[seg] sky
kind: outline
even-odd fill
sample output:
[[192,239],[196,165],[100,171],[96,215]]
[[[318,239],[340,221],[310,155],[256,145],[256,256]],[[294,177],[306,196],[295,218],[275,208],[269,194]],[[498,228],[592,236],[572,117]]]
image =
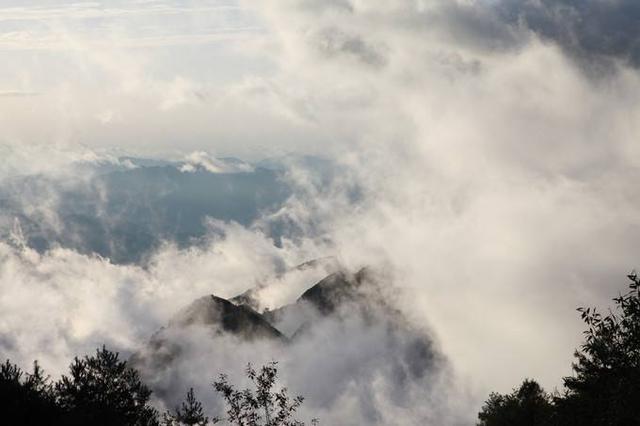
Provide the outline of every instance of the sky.
[[[265,28],[254,14],[247,12],[234,2],[209,1],[201,2],[144,2],[75,3],[49,2],[4,4],[0,14],[1,48],[7,64],[2,73],[3,127],[7,129],[4,139],[18,143],[51,144],[81,144],[93,147],[114,146],[158,153],[167,153],[204,147],[249,156],[255,148],[267,152],[271,147],[261,137],[267,135],[273,140],[282,140],[301,130],[290,126],[281,116],[287,113],[276,109],[267,117],[263,116],[265,108],[253,106],[253,92],[261,93],[264,82],[274,71],[274,61],[262,52],[270,40]],[[245,119],[255,124],[250,128],[244,126]],[[34,118],[40,125],[32,125]]]
[[[404,0],[126,1],[70,3],[66,1],[0,1],[0,151],[0,180],[22,175],[65,173],[71,163],[129,155],[177,159],[191,156],[236,157],[251,161],[291,154],[322,156],[342,166],[342,175],[321,191],[309,183],[304,170],[295,169],[288,175],[298,190],[278,214],[313,232],[277,247],[260,231],[229,225],[224,239],[213,239],[209,247],[183,251],[168,246],[155,254],[153,268],[117,265],[65,249],[42,255],[6,244],[0,246],[0,332],[14,337],[12,353],[21,358],[45,353],[52,370],[59,369],[66,358],[104,339],[129,350],[187,302],[209,290],[229,297],[260,277],[275,273],[277,264],[293,265],[316,256],[335,255],[348,266],[382,265],[393,270],[403,312],[415,323],[431,330],[455,372],[456,387],[476,404],[492,390],[507,392],[527,376],[538,379],[548,390],[558,386],[569,371],[573,350],[580,344],[582,325],[574,309],[579,306],[606,306],[625,286],[625,275],[638,265],[640,196],[636,182],[639,174],[640,54],[638,27],[640,8],[634,0]],[[38,299],[50,312],[62,338],[49,343],[38,331],[51,320],[37,315],[27,322],[22,314],[44,288],[49,297]],[[123,295],[133,291],[141,303],[130,307]],[[362,197],[355,207],[348,199],[355,185]]]

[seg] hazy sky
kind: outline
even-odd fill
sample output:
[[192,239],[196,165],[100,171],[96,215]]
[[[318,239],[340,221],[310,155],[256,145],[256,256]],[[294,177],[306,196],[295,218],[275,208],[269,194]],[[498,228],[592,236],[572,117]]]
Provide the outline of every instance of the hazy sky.
[[62,144],[70,143],[163,152],[204,148],[249,156],[255,148],[265,153],[289,146],[303,135],[300,123],[292,123],[284,106],[278,105],[278,99],[261,99],[277,66],[272,55],[276,48],[266,27],[256,14],[241,7],[234,1],[119,1],[73,3],[53,2],[3,2],[0,11],[0,47],[5,65],[0,73],[0,105],[4,140],[17,143]]
[[[389,264],[404,295],[403,309],[416,323],[432,326],[462,383],[478,400],[490,390],[508,391],[525,377],[535,377],[550,389],[569,373],[573,349],[580,343],[582,325],[574,310],[578,305],[606,305],[625,285],[624,275],[637,265],[640,246],[640,144],[639,6],[635,0],[407,0],[121,1],[81,3],[3,0],[0,9],[0,139],[6,160],[0,176],[61,168],[66,161],[97,156],[105,150],[177,157],[195,150],[254,159],[291,152],[321,154],[343,164],[349,172],[334,187],[320,195],[305,186],[304,174],[296,175],[302,190],[283,212],[302,224],[321,223],[327,238],[321,242],[309,239],[274,248],[260,235],[236,228],[222,245],[208,253],[159,253],[156,268],[150,271],[115,266],[67,252],[27,260],[1,246],[0,283],[62,281],[70,275],[77,281],[91,283],[95,267],[103,271],[99,285],[125,287],[131,280],[145,282],[145,301],[158,291],[167,310],[177,289],[196,297],[209,286],[205,278],[214,263],[232,283],[215,285],[221,292],[242,289],[241,281],[231,277],[240,270],[247,276],[273,272],[273,257],[292,263],[317,255],[338,255],[347,265]],[[143,316],[142,311],[114,301],[115,308],[92,321],[82,317],[83,313],[65,314],[59,324],[82,323],[81,336],[108,335],[125,347],[166,318],[160,314],[127,336],[114,336],[96,324],[118,315],[131,322]],[[362,188],[363,202],[356,208],[345,202],[347,189],[355,183]],[[163,274],[171,271],[164,294]],[[34,338],[30,352],[43,343]],[[65,261],[76,265],[65,273]],[[59,353],[72,353],[71,344]],[[12,324],[22,323],[16,312]],[[194,279],[179,278],[182,271]]]

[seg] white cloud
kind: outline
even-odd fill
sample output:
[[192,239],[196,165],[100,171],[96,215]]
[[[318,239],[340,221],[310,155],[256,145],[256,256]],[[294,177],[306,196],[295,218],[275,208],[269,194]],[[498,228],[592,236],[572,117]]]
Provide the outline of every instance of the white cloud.
[[250,164],[242,162],[231,162],[218,159],[203,151],[195,151],[185,157],[185,163],[181,166],[180,170],[184,172],[191,172],[202,169],[212,173],[231,173],[252,172],[253,168]]
[[[579,342],[581,326],[573,310],[578,305],[605,305],[624,284],[624,274],[637,264],[640,203],[637,187],[640,82],[636,70],[613,61],[613,71],[596,77],[566,54],[567,49],[520,26],[505,25],[479,2],[412,1],[396,0],[382,4],[365,1],[286,1],[244,2],[269,30],[267,34],[223,52],[197,49],[217,55],[215,63],[197,61],[185,51],[170,50],[170,60],[157,51],[80,49],[67,66],[58,66],[54,82],[38,80],[39,68],[22,60],[18,71],[0,71],[12,78],[7,87],[27,87],[42,94],[36,98],[1,97],[0,120],[6,140],[90,141],[97,146],[119,142],[133,149],[228,152],[256,157],[294,150],[321,153],[341,162],[350,172],[325,192],[307,188],[303,174],[290,174],[304,188],[280,214],[322,231],[323,242],[287,242],[286,253],[325,254],[329,245],[347,265],[384,264],[394,268],[405,296],[405,309],[414,321],[432,324],[455,368],[469,380],[479,402],[491,390],[508,391],[524,377],[535,377],[551,388],[569,373],[571,353]],[[224,259],[201,267],[200,273],[232,282],[228,288],[240,289],[237,279],[268,271],[274,248],[239,231],[237,236],[205,253],[163,251],[153,272],[115,267],[102,260],[89,260],[66,253],[73,261],[123,278],[140,280],[162,295],[160,277],[170,283],[167,295],[190,286],[193,257]],[[3,282],[40,282],[31,275],[50,267],[53,277],[90,274],[59,260],[60,252],[30,263],[4,248]],[[30,169],[58,167],[34,151],[15,163]],[[87,123],[105,110],[122,119],[96,129]],[[7,44],[26,43],[40,35],[6,31]],[[92,328],[61,316],[61,324],[71,320],[67,340]],[[259,59],[229,65],[229,76],[221,77],[224,60],[245,55]],[[50,304],[75,303],[73,297],[52,290]],[[179,67],[183,57],[189,68],[210,71],[216,78]],[[141,336],[115,335],[124,346]],[[94,47],[111,45],[111,40],[98,36]],[[357,187],[360,203],[346,202]],[[28,343],[23,356],[37,350],[37,343]],[[152,306],[149,314],[134,310],[140,317],[156,318]],[[204,281],[196,281],[195,289],[205,289]],[[25,102],[35,108],[25,114]],[[203,101],[193,93],[207,93]]]
[[213,293],[225,297],[231,297],[255,285],[256,280],[273,275],[279,263],[299,261],[298,254],[288,253],[276,248],[263,236],[244,229],[237,225],[225,226],[226,237],[219,239],[207,250],[193,248],[182,252],[171,246],[164,247],[152,260],[149,267],[113,265],[106,259],[81,255],[72,251],[59,248],[42,255],[28,248],[0,243],[0,281],[1,285],[0,308],[3,314],[0,323],[0,343],[3,355],[25,366],[37,357],[52,374],[62,373],[69,361],[76,353],[88,353],[103,343],[129,353],[145,345],[151,335],[162,326],[180,309],[198,297]]
[[[633,138],[637,131],[638,73],[623,67],[601,79],[594,79],[554,44],[541,41],[527,32],[508,33],[517,43],[502,45],[502,32],[487,27],[492,17],[476,11],[481,3],[413,2],[399,0],[382,6],[352,0],[346,8],[330,2],[269,2],[258,8],[271,19],[271,27],[283,45],[280,58],[284,81],[314,95],[312,113],[319,128],[330,128],[333,140],[341,141],[324,148],[353,167],[367,200],[360,209],[319,209],[332,224],[326,227],[342,256],[355,262],[389,262],[397,269],[410,295],[406,306],[418,318],[431,321],[456,365],[483,390],[508,390],[524,377],[535,377],[551,388],[569,373],[572,350],[579,344],[581,325],[573,310],[579,304],[605,304],[624,284],[624,274],[637,264],[638,194],[633,185],[638,170]],[[353,55],[334,43],[318,50],[316,34],[343,32],[369,46],[383,46],[384,61],[378,68],[353,60]],[[301,203],[314,210],[313,198]],[[326,47],[335,49],[327,56]]]

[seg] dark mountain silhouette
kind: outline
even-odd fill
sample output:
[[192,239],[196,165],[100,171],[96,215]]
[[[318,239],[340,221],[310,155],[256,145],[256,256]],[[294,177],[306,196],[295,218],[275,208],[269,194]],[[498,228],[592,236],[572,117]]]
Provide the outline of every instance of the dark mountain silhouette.
[[341,318],[357,315],[368,321],[384,320],[399,324],[406,325],[404,317],[387,299],[388,295],[384,291],[383,282],[371,268],[363,268],[354,274],[343,269],[330,274],[308,289],[292,304],[264,313],[265,318],[277,328],[291,337],[299,337],[301,333],[312,328],[313,323],[324,318]]
[[[342,269],[339,261],[334,256],[329,256],[321,258],[315,259],[300,264],[292,268],[286,270],[278,274],[274,279],[286,279],[288,275],[309,270],[314,270],[327,274],[331,274]],[[257,311],[261,311],[260,306],[260,290],[269,286],[269,282],[264,283],[259,283],[255,286],[236,296],[228,300],[237,305],[246,305]]]
[[[326,325],[343,324],[341,333],[354,334],[376,329],[385,342],[387,357],[393,354],[388,362],[390,368],[399,383],[409,379],[421,379],[444,361],[429,335],[413,326],[394,306],[386,295],[384,284],[389,284],[370,268],[364,268],[355,273],[343,270],[330,274],[303,292],[295,302],[277,309],[260,313],[242,302],[248,297],[244,294],[229,300],[211,295],[198,299],[175,315],[166,327],[154,335],[146,350],[134,357],[134,362],[145,374],[152,376],[157,369],[170,368],[171,364],[182,352],[182,331],[194,326],[206,328],[213,339],[224,334],[231,335],[245,341],[267,339],[283,344],[285,348],[307,339],[314,339],[314,333]],[[339,341],[323,341],[325,345],[340,344]]]
[[218,333],[226,332],[248,340],[259,338],[266,338],[286,340],[284,336],[258,313],[246,305],[236,305],[222,298],[211,295],[198,299],[177,314],[169,323],[169,327],[186,327],[194,325],[210,326]]
[[[444,359],[435,346],[431,336],[411,324],[401,311],[396,308],[389,289],[393,288],[391,278],[371,267],[365,267],[354,273],[343,269],[329,275],[305,291],[294,303],[275,310],[263,313],[265,318],[294,342],[300,339],[311,338],[316,329],[321,327],[325,321],[343,323],[348,331],[355,333],[370,328],[377,328],[384,331],[387,349],[395,355],[388,361],[394,372],[398,384],[408,379],[422,379],[430,371],[444,366]],[[355,328],[351,325],[354,321],[358,324]]]
[[351,275],[343,271],[336,272],[330,275],[303,293],[298,300],[300,302],[308,302],[324,315],[328,315],[334,312],[341,304],[357,302],[366,295],[361,292],[361,285],[372,284],[373,280],[369,279],[367,269],[361,269],[357,274]]
[[211,339],[224,334],[233,335],[243,340],[250,341],[257,339],[270,339],[282,343],[286,343],[288,339],[259,314],[246,305],[236,305],[225,299],[213,295],[209,295],[196,300],[176,314],[169,322],[168,326],[155,333],[144,350],[133,355],[131,359],[132,365],[143,370],[148,371],[167,368],[183,351],[182,343],[176,342],[175,333],[179,334],[191,327],[199,327],[209,331]]

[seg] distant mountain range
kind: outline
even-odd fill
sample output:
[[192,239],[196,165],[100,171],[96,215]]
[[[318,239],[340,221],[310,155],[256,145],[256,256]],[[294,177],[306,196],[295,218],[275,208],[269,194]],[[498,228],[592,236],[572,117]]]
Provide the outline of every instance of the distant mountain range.
[[[210,157],[196,156],[180,162],[129,157],[122,157],[115,161],[76,164],[65,174],[53,176],[41,175],[18,176],[0,182],[0,239],[7,240],[17,231],[29,246],[43,252],[54,246],[60,246],[88,254],[96,254],[109,259],[115,263],[142,263],[163,242],[174,242],[181,248],[199,244],[211,230],[207,228],[207,218],[228,222],[233,221],[247,227],[251,226],[259,219],[280,208],[292,194],[292,187],[285,174],[292,164],[306,169],[322,185],[332,178],[332,165],[328,161],[312,157],[287,157],[265,160],[252,164],[233,158],[214,159]],[[265,230],[278,244],[281,237],[291,231],[285,224],[273,222]]]

